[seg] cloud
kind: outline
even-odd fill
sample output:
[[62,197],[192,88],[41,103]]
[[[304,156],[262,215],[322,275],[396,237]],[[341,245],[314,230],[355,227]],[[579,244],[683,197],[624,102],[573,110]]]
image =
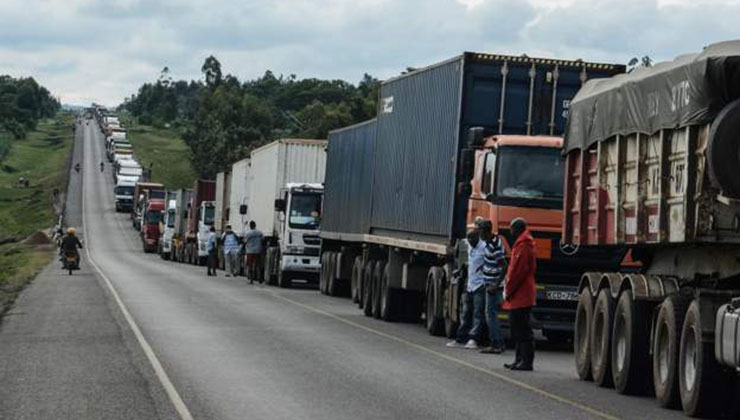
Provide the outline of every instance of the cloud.
[[625,63],[631,56],[646,55],[667,60],[681,53],[699,51],[705,44],[737,36],[736,21],[740,6],[737,0],[332,0],[107,0],[4,0],[0,6],[0,73],[33,76],[67,101],[81,103],[96,101],[113,105],[134,92],[142,83],[154,80],[165,65],[170,68],[175,78],[199,78],[202,61],[211,53],[220,59],[225,71],[243,78],[259,77],[267,68],[278,74],[295,74],[301,77],[341,78],[356,83],[366,72],[383,79],[397,74],[408,66],[422,67],[467,51],[477,51]]

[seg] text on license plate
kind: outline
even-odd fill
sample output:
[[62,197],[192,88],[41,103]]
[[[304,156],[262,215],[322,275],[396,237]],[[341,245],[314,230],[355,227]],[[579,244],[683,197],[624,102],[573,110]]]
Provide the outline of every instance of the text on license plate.
[[546,291],[546,298],[550,300],[573,301],[577,301],[579,298],[579,293],[574,291]]

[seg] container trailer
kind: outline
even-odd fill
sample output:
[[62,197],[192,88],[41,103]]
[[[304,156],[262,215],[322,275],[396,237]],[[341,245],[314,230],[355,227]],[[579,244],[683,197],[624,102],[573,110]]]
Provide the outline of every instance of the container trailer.
[[492,221],[495,231],[508,242],[509,222],[520,215],[526,218],[537,243],[538,271],[538,305],[533,312],[535,323],[550,338],[560,340],[572,333],[580,274],[587,269],[602,266],[604,260],[619,258],[618,252],[600,256],[578,251],[575,255],[560,246],[562,215],[562,160],[560,156],[562,138],[571,99],[586,80],[623,73],[625,66],[587,62],[469,53],[381,83],[377,119],[329,134],[326,192],[322,222],[322,266],[320,290],[333,294],[347,287],[366,315],[391,320],[419,320],[423,313],[430,334],[453,336],[457,327],[460,297],[464,285],[465,233],[478,216]]

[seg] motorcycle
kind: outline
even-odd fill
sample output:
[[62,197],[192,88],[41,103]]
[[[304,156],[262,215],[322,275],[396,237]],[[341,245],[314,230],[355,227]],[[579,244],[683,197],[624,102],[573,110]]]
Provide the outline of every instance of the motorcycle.
[[63,269],[68,271],[71,276],[72,272],[79,269],[79,253],[71,251],[64,252],[62,259],[63,265]]

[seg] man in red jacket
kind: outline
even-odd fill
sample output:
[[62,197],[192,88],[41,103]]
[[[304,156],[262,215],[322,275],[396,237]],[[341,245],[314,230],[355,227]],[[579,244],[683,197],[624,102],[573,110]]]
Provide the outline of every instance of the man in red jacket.
[[511,222],[510,229],[513,243],[510,263],[507,272],[504,290],[504,301],[503,308],[509,311],[510,326],[512,339],[516,345],[516,358],[514,363],[503,365],[507,368],[514,370],[529,371],[533,370],[534,350],[534,337],[530,322],[531,309],[536,302],[535,269],[536,269],[535,246],[534,240],[527,228],[526,221],[522,218],[517,218]]

